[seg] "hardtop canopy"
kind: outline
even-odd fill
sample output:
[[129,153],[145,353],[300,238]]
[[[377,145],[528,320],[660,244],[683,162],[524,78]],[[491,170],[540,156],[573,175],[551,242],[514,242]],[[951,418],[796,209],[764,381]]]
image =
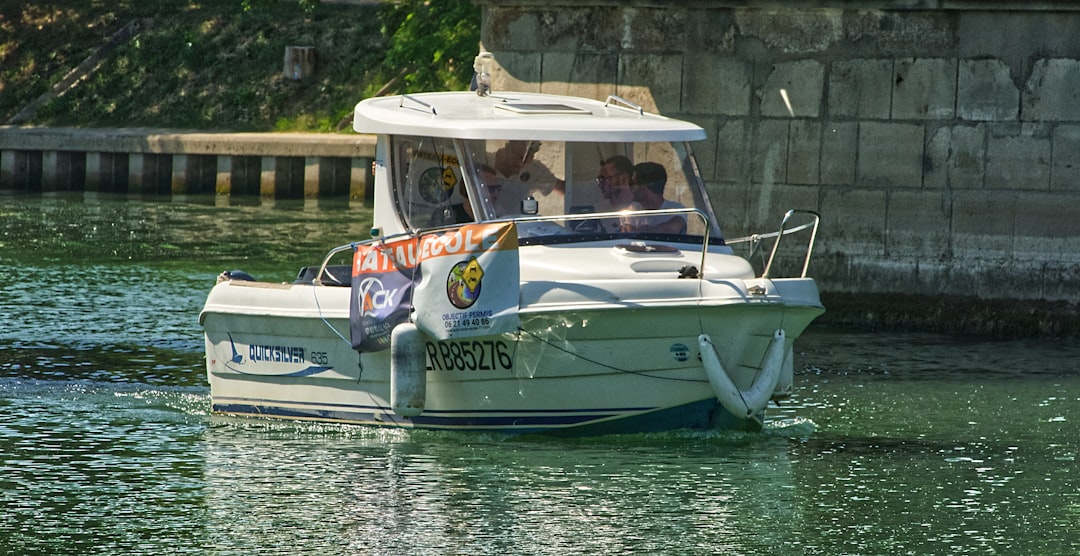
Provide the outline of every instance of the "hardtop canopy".
[[437,92],[370,98],[358,103],[354,112],[353,127],[356,132],[368,134],[409,135],[469,139],[544,140],[588,142],[696,141],[706,139],[705,131],[695,124],[645,112],[635,105],[617,97],[611,97],[605,102],[577,97],[531,93],[502,93],[480,96],[472,92]]

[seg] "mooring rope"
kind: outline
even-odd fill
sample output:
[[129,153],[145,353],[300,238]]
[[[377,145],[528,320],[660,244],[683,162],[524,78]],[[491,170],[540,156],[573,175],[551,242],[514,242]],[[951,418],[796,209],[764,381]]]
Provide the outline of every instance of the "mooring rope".
[[336,328],[332,326],[324,315],[317,294],[317,288],[320,287],[313,284],[312,289],[313,295],[319,316],[323,323],[329,328],[343,341],[351,346],[352,342],[339,332]]
[[692,382],[699,383],[708,381],[697,379],[693,379],[674,377],[654,376],[641,371],[635,371],[617,367],[585,357],[581,355],[568,350],[534,333],[519,327],[518,331],[526,334],[545,344],[574,357],[601,367],[622,373],[630,374],[660,380],[666,380],[682,382]]

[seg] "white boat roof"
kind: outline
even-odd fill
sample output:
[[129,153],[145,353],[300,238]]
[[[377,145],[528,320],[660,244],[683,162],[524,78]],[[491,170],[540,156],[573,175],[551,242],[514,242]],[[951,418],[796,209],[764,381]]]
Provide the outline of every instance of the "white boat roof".
[[616,97],[609,97],[607,102],[577,97],[529,93],[495,93],[482,97],[473,92],[437,92],[370,98],[357,103],[354,113],[353,125],[356,132],[369,134],[410,135],[470,139],[535,140],[590,142],[693,141],[706,139],[705,131],[695,124],[645,112],[634,105]]

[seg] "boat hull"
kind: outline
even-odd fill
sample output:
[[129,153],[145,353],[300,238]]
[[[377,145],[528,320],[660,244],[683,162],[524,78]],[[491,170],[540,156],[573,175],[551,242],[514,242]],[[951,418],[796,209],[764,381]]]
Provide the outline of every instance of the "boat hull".
[[395,414],[391,401],[391,350],[359,354],[348,343],[348,288],[232,282],[220,283],[212,292],[202,316],[213,411],[220,413],[425,429],[580,435],[649,432],[686,428],[757,429],[763,421],[760,414],[750,419],[735,417],[720,404],[701,362],[697,337],[704,333],[712,338],[725,369],[740,389],[753,383],[776,330],[785,330],[785,350],[822,310],[812,280],[770,282],[771,291],[785,290],[785,295],[748,299],[725,282],[704,282],[696,299],[660,302],[615,300],[584,306],[559,298],[538,299],[522,312],[518,333],[445,341],[423,337],[426,368],[424,406],[417,416]]

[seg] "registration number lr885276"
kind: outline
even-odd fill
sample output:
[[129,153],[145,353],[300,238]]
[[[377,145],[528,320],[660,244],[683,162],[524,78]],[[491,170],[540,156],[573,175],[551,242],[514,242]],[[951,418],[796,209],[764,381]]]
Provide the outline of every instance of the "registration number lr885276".
[[427,364],[427,370],[436,371],[456,371],[512,370],[512,350],[506,342],[494,340],[460,340],[456,341],[426,342]]

